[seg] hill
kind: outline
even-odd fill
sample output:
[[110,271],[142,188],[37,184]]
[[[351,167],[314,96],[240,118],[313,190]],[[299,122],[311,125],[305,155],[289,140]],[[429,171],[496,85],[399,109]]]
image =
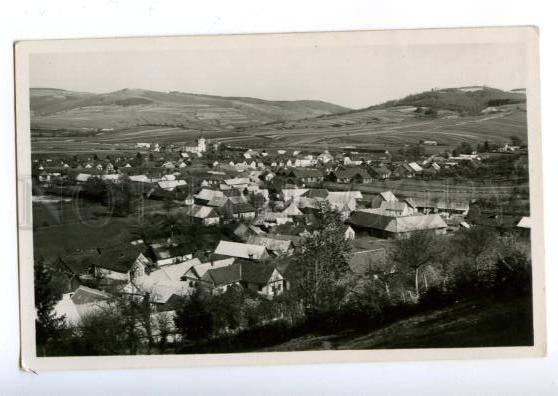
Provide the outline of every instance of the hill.
[[407,106],[424,107],[439,110],[445,110],[454,111],[464,115],[478,115],[481,111],[487,107],[523,103],[526,101],[525,92],[520,89],[509,91],[505,91],[489,87],[473,86],[468,87],[450,88],[434,90],[424,92],[407,96],[401,99],[389,101],[370,108],[388,108],[398,106]]
[[281,344],[257,350],[263,352],[345,349],[357,350],[362,349],[428,348],[525,346],[533,344],[532,311],[530,299],[520,297],[502,301],[493,301],[481,299],[459,302],[451,306],[416,315],[379,328],[366,331],[351,331],[341,334],[312,334],[292,339]]
[[357,110],[353,110],[342,113],[328,114],[312,118],[255,126],[249,132],[251,137],[239,137],[235,139],[244,142],[253,141],[254,136],[267,139],[269,144],[293,146],[305,146],[317,148],[357,147],[394,149],[403,145],[417,143],[421,140],[434,140],[443,146],[454,146],[466,141],[475,145],[486,140],[496,143],[509,142],[511,136],[518,136],[525,140],[527,136],[527,123],[524,90],[504,91],[487,87],[462,87],[429,91]]
[[271,101],[253,98],[235,97],[225,97],[177,92],[161,92],[138,89],[126,89],[104,94],[96,94],[84,92],[76,92],[50,88],[31,88],[30,98],[32,129],[87,131],[102,129],[108,130],[129,128],[140,125],[169,125],[201,130],[224,130],[256,125],[264,123],[293,120],[348,111],[349,109],[326,102],[308,100],[294,101]]

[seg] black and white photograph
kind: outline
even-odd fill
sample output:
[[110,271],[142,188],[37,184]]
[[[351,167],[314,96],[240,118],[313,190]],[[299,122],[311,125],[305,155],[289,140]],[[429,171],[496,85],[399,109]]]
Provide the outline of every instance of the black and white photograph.
[[143,359],[154,367],[266,361],[282,363],[424,359],[463,357],[538,357],[545,353],[543,252],[537,31],[528,27],[379,31],[27,41],[15,45],[16,69],[19,255],[21,308],[22,366],[37,370],[136,366]]

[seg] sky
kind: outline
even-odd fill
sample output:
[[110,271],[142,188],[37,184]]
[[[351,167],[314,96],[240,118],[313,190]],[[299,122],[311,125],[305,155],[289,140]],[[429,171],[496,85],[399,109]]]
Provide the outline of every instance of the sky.
[[161,91],[175,91],[226,96],[244,96],[272,100],[299,100],[304,99],[321,100],[352,108],[361,108],[431,89],[476,85],[485,85],[506,90],[526,87],[525,53],[523,47],[517,44],[439,44],[417,45],[355,45],[332,47],[309,46],[299,47],[210,48],[159,50],[155,48],[132,51],[110,51],[32,54],[30,60],[30,86],[57,88],[84,92],[105,93],[127,88],[137,88]]

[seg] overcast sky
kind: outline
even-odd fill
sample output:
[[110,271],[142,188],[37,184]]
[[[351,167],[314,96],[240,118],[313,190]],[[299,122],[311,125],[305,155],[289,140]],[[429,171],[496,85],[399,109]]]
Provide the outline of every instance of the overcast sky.
[[515,44],[454,44],[450,45],[389,45],[375,46],[284,48],[191,49],[166,51],[146,50],[131,52],[92,52],[33,54],[30,61],[30,87],[47,87],[101,93],[127,88],[139,88],[163,91],[177,91],[227,96],[247,96],[273,100],[317,99],[353,108],[364,107],[433,88],[454,87],[472,85],[486,85],[506,90],[525,87],[525,54],[522,46]]

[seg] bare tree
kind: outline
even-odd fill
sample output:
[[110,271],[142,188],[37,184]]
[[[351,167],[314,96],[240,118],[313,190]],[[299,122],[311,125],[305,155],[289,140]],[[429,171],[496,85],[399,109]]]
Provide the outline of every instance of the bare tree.
[[392,252],[392,258],[394,262],[398,263],[414,272],[415,288],[415,295],[417,299],[420,295],[419,284],[419,272],[425,265],[437,261],[438,257],[437,241],[435,237],[432,233],[425,231],[412,233],[408,238],[397,240],[395,248]]

